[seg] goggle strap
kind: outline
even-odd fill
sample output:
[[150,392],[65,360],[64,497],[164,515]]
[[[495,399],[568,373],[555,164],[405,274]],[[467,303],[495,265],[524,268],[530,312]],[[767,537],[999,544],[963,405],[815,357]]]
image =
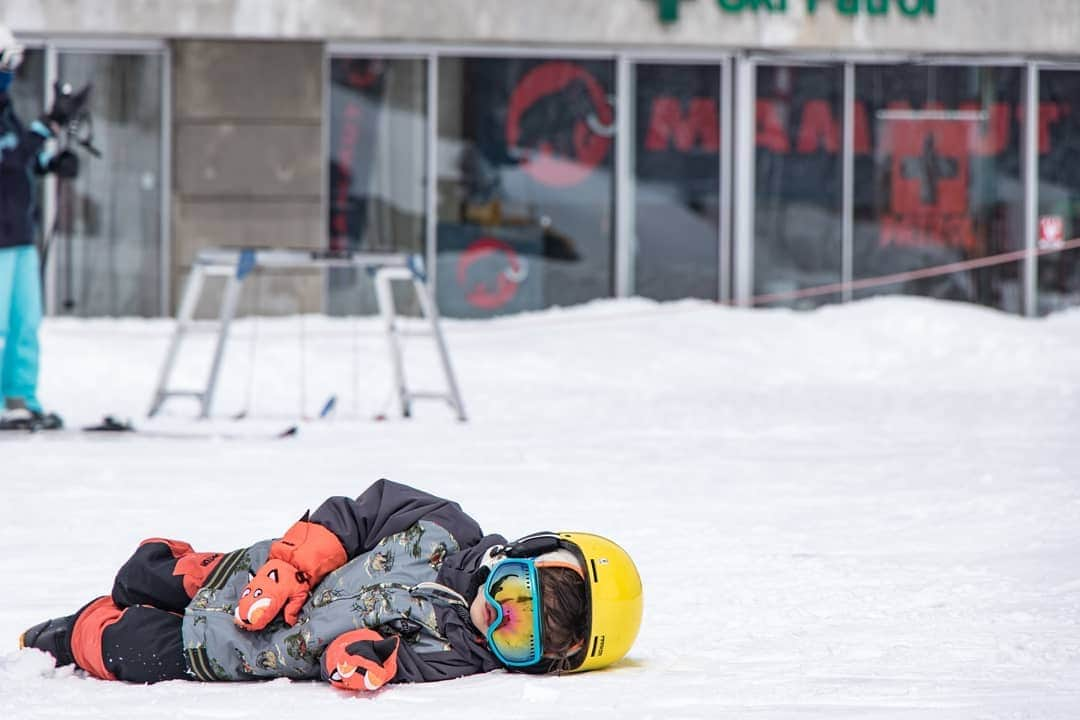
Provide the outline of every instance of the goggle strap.
[[557,561],[546,561],[542,562],[537,562],[537,568],[563,568],[571,570],[581,577],[584,580],[586,580],[585,574],[582,568],[576,563]]
[[556,534],[544,532],[528,536],[513,543],[506,548],[506,556],[516,558],[528,558],[554,551],[562,547],[562,541]]

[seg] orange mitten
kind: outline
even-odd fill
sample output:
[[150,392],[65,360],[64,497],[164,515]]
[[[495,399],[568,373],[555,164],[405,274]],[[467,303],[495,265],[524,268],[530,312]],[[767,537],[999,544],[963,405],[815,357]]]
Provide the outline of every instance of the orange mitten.
[[308,520],[306,515],[294,524],[283,537],[272,544],[267,562],[255,573],[243,591],[235,613],[235,623],[247,630],[261,630],[272,621],[284,607],[285,621],[290,626],[296,623],[298,615],[312,588],[319,583],[326,574],[345,564],[348,558],[342,543],[332,531]]
[[347,632],[339,636],[327,647],[322,660],[322,677],[337,688],[355,691],[374,691],[396,676],[399,639],[396,635],[385,639],[376,632],[369,629],[360,629]]
[[305,579],[313,587],[319,583],[325,575],[345,564],[348,559],[345,549],[339,539],[331,530],[312,522],[307,521],[307,513],[303,518],[290,527],[284,536],[271,545],[269,558],[285,561],[304,574]]
[[254,574],[242,592],[234,614],[236,624],[244,629],[253,631],[263,629],[284,609],[284,621],[290,626],[296,623],[300,611],[310,592],[310,587],[303,574],[290,564],[281,560],[269,560]]

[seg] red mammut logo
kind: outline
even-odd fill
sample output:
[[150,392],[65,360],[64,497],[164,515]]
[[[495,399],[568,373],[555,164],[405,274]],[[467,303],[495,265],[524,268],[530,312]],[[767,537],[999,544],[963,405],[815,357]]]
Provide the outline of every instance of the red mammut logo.
[[[465,290],[465,299],[472,306],[487,310],[497,309],[507,304],[516,294],[520,285],[529,274],[525,260],[519,256],[509,244],[493,238],[486,237],[478,240],[469,246],[462,254],[457,263],[456,272],[457,283]],[[493,287],[488,283],[476,280],[470,280],[470,270],[483,261],[492,259],[502,260],[492,265],[503,265],[496,273]],[[481,273],[487,278],[491,273]]]
[[509,153],[523,158],[523,170],[539,182],[550,187],[570,187],[582,182],[603,162],[610,150],[614,133],[614,112],[604,90],[594,76],[573,62],[552,61],[538,65],[525,74],[513,91],[509,100],[506,134]]

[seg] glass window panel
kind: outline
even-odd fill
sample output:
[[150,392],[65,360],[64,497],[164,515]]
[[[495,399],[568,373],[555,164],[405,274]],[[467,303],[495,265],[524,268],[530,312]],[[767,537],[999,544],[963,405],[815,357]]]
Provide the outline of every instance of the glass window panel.
[[[860,280],[916,271],[943,272],[953,263],[999,255],[1023,248],[1023,193],[1018,113],[1022,111],[1020,68],[896,66],[860,66],[856,71],[854,279]],[[968,301],[1015,312],[1022,306],[1021,262],[1014,262],[926,277],[912,277],[890,284],[855,292],[856,297],[895,292]]]
[[[1038,204],[1039,216],[1039,244],[1041,249],[1052,250],[1063,242],[1080,236],[1080,71],[1044,71],[1040,73],[1039,182]],[[1067,307],[1080,305],[1080,249],[1043,254],[1038,260],[1038,311],[1042,314]]]
[[59,58],[59,78],[77,88],[93,83],[90,107],[94,144],[102,151],[99,159],[83,153],[81,173],[73,183],[62,183],[58,204],[59,224],[52,251],[57,261],[57,288],[60,312],[83,316],[157,316],[161,310],[161,199],[162,59],[159,55],[61,52]]
[[718,295],[720,188],[720,67],[657,64],[636,66],[635,103],[635,294],[660,300],[694,297],[716,300]]
[[[334,58],[331,62],[329,153],[329,246],[332,251],[398,252],[425,252],[425,179],[427,103],[426,60],[419,59],[362,58]],[[367,272],[348,269],[335,269],[330,272],[328,308],[332,314],[371,313],[376,311],[372,279]]]
[[842,279],[842,173],[843,71],[841,67],[799,66],[764,66],[757,68],[756,133],[756,197],[754,263],[754,294],[776,300],[759,300],[757,304],[808,307],[839,300],[841,294],[801,295],[798,291],[836,284]]
[[440,59],[439,71],[438,162],[438,301],[443,312],[452,316],[475,317],[577,303],[613,294],[613,260],[614,64],[609,61],[506,58]]

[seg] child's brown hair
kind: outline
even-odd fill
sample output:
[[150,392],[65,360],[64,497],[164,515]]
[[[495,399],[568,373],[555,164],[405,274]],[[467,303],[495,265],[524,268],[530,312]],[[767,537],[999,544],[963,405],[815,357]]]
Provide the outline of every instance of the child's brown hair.
[[584,647],[588,621],[588,607],[585,582],[579,573],[565,567],[539,567],[543,616],[543,655],[551,662],[546,672],[561,672],[573,667],[573,659]]

